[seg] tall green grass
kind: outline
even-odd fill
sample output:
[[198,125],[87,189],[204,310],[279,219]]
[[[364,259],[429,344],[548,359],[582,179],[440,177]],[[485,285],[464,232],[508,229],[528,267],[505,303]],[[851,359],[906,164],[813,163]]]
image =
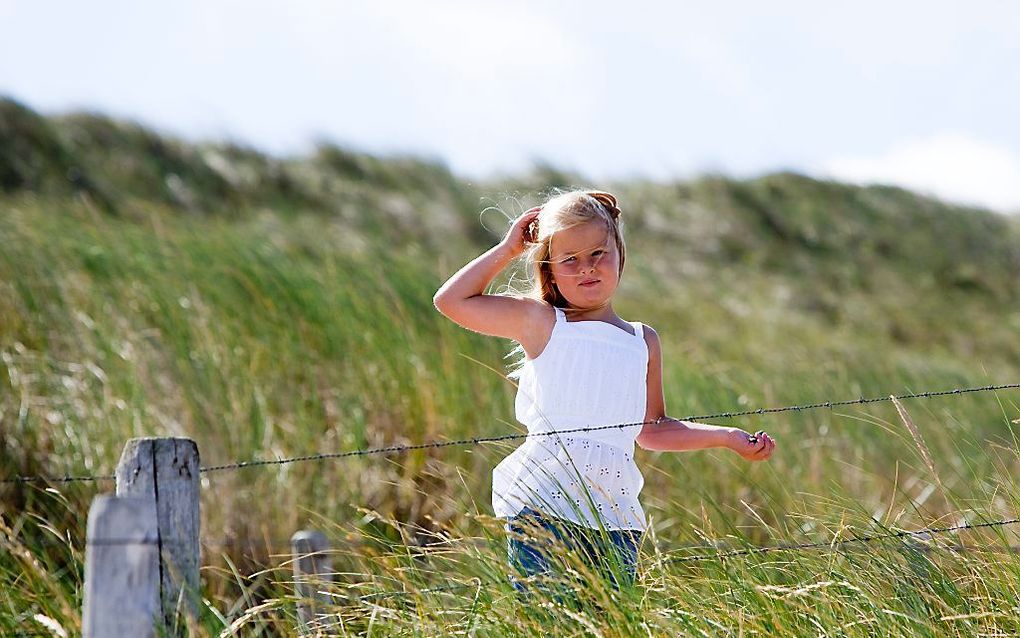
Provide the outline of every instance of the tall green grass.
[[[968,635],[1016,632],[1018,565],[1015,554],[917,547],[898,541],[832,551],[779,552],[729,559],[669,563],[713,539],[733,547],[849,538],[873,532],[1009,518],[1017,512],[1018,393],[1006,391],[904,401],[915,435],[890,403],[754,416],[729,421],[749,431],[765,428],[779,443],[772,461],[751,465],[723,449],[680,454],[637,451],[652,528],[644,541],[639,588],[618,594],[592,582],[586,604],[574,611],[545,601],[527,616],[505,580],[505,543],[499,522],[489,519],[489,473],[513,442],[208,473],[202,478],[203,590],[207,605],[191,634],[291,635],[297,622],[286,539],[303,526],[325,530],[336,547],[333,620],[350,635],[848,635]],[[464,331],[435,312],[430,298],[444,279],[499,237],[500,210],[479,217],[459,185],[439,184],[451,207],[439,219],[417,198],[446,176],[427,171],[401,196],[402,171],[323,150],[314,162],[333,171],[360,171],[390,193],[293,175],[293,184],[319,203],[336,191],[355,200],[356,212],[254,208],[229,215],[191,215],[159,198],[134,200],[130,214],[113,215],[86,199],[23,193],[0,199],[0,475],[111,474],[127,437],[155,435],[189,436],[197,441],[205,465],[522,431],[513,418],[514,386],[502,376],[511,343]],[[982,212],[954,210],[896,190],[852,188],[781,175],[740,183],[710,177],[683,185],[618,184],[628,226],[628,261],[616,307],[622,316],[651,324],[662,337],[667,411],[674,417],[1020,380],[1020,297],[1014,283],[1020,268],[1008,221]],[[112,484],[0,485],[0,631],[44,631],[48,617],[72,634],[79,628],[84,516],[91,498]],[[1004,547],[1017,542],[1014,527],[956,533],[924,544]],[[510,216],[534,197],[541,178],[484,191]],[[953,254],[932,253],[940,242]]]

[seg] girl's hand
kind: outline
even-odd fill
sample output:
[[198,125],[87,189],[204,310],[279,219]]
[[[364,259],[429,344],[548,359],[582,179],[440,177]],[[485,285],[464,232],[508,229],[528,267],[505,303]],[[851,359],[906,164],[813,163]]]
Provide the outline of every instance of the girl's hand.
[[757,431],[752,435],[738,429],[735,436],[736,441],[731,448],[745,459],[749,461],[760,461],[767,460],[772,454],[775,447],[775,443],[773,439],[763,431]]
[[537,232],[537,218],[542,206],[538,206],[528,210],[515,220],[512,224],[506,235],[500,244],[510,251],[511,257],[516,257],[523,253],[527,243],[534,243]]

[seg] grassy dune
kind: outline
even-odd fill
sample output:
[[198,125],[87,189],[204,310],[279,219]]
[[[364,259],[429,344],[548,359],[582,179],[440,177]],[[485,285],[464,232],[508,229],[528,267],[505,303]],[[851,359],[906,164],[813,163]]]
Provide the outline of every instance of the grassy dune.
[[[430,297],[446,277],[498,239],[508,222],[550,186],[584,182],[547,168],[499,183],[466,185],[437,164],[406,158],[378,159],[325,145],[309,158],[273,159],[237,147],[187,145],[95,114],[42,118],[13,103],[0,103],[0,148],[29,150],[0,158],[0,475],[111,474],[127,437],[176,434],[196,439],[205,465],[522,431],[513,418],[514,386],[502,376],[511,343],[463,331],[435,312]],[[932,462],[890,402],[714,421],[769,431],[779,441],[776,456],[765,464],[748,464],[729,452],[637,453],[652,528],[642,548],[640,587],[616,593],[596,583],[580,610],[538,606],[527,616],[503,581],[504,541],[489,514],[489,471],[515,442],[263,467],[203,475],[203,614],[191,634],[288,635],[296,617],[286,553],[289,535],[304,526],[322,529],[335,546],[337,632],[355,635],[819,635],[970,635],[1018,632],[1020,561],[1003,547],[1018,544],[1016,526],[959,532],[912,544],[888,540],[830,551],[774,552],[737,558],[675,562],[668,559],[707,553],[686,547],[721,539],[730,547],[837,540],[886,531],[1010,518],[1017,513],[1019,391],[1013,390],[903,401]],[[602,184],[623,202],[629,253],[616,310],[625,318],[652,324],[663,338],[667,409],[673,417],[1020,381],[1020,232],[1016,220],[883,187],[859,188],[779,173],[743,182],[712,176],[681,184]],[[73,633],[79,622],[85,514],[92,497],[112,484],[0,485],[0,633],[46,631],[40,613]],[[989,551],[945,549],[962,543]],[[509,273],[492,286],[504,291]]]

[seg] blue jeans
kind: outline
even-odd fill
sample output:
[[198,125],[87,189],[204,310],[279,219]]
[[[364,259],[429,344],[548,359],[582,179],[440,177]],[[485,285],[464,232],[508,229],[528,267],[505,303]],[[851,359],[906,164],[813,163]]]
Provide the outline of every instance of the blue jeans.
[[[545,515],[526,506],[517,516],[507,518],[508,554],[510,564],[520,577],[555,574],[570,564],[569,557],[582,560],[598,574],[608,579],[615,590],[622,584],[632,585],[636,577],[638,547],[643,533],[639,530],[600,530]],[[512,575],[511,580],[519,593],[527,590],[526,585]]]

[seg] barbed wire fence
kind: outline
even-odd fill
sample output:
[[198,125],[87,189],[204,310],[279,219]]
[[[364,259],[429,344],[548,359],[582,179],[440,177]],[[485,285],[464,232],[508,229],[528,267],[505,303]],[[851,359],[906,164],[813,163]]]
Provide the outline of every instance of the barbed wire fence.
[[[1020,524],[1020,517],[979,523],[966,523],[945,527],[931,527],[914,530],[901,530],[887,533],[817,542],[758,546],[713,553],[684,556],[674,556],[680,551],[721,549],[721,542],[687,546],[664,552],[658,562],[665,564],[676,564],[707,561],[778,552],[793,552],[822,549],[832,551],[838,551],[848,547],[890,540],[909,539],[924,541],[933,540],[937,536],[954,532],[987,528],[998,528]],[[943,551],[962,553],[972,552],[1007,553],[1020,553],[1020,545],[1007,545],[996,547],[977,547],[962,545],[936,545],[910,544],[909,549],[922,552]],[[476,586],[479,582],[483,584],[494,584],[498,581],[479,581],[475,578],[472,583],[398,592],[390,592],[358,596],[356,600],[384,599],[399,596],[411,596],[440,591],[447,591]],[[157,545],[157,539],[128,539],[107,538],[97,541],[88,541],[87,545],[100,546],[141,545]],[[303,554],[287,551],[280,554],[296,558],[332,552],[336,550],[320,550]],[[427,556],[431,547],[418,547],[423,551],[421,555]],[[172,542],[162,538],[160,543],[164,546]],[[294,547],[288,539],[287,544],[288,549]]]
[[[916,530],[905,530],[882,534],[877,534],[846,539],[821,542],[760,546],[709,554],[701,554],[689,556],[671,556],[672,552],[665,554],[658,562],[662,564],[675,564],[716,560],[775,552],[792,552],[822,549],[838,551],[851,546],[906,538],[932,541],[938,535],[967,530],[1010,526],[1020,523],[1020,518],[1007,519],[974,524],[967,523],[948,527],[935,527]],[[473,587],[498,584],[496,580],[484,581],[476,578],[470,583],[461,583],[411,591],[390,592],[367,594],[355,598],[354,602],[362,602],[419,596],[424,593],[450,592]],[[1015,553],[1020,551],[1020,546],[988,547],[977,548],[958,545],[943,546],[914,543],[909,546],[910,550],[922,552],[941,551],[959,552],[974,551],[990,551],[996,553]],[[705,545],[683,549],[719,549],[718,545]],[[535,578],[520,579],[526,583]]]
[[[750,547],[720,552],[720,543],[682,548],[661,555],[663,564],[678,564],[778,552],[805,551],[825,548],[834,551],[857,545],[895,539],[932,540],[935,536],[963,530],[1011,526],[1020,522],[1017,517],[974,524],[969,523],[950,527],[903,531],[846,539],[834,539],[829,541]],[[243,461],[197,468],[197,447],[195,451],[194,470],[197,475],[306,462],[398,453],[458,446],[472,446],[530,438],[589,433],[604,430],[644,426],[655,421],[642,421],[537,432],[388,446],[274,459]],[[903,399],[926,398],[1020,388],[1020,384],[999,384],[939,391],[931,391],[846,400],[688,416],[678,420],[697,421],[866,404]],[[107,535],[100,538],[88,538],[85,545],[88,552],[98,552],[128,545],[153,545],[159,555],[178,546],[187,547],[198,557],[197,546],[216,547],[270,545],[278,541],[262,538],[235,538],[223,539],[197,538],[197,523],[194,536],[186,539],[164,538],[159,532],[141,537],[120,537]],[[94,483],[117,480],[119,495],[121,466],[117,475],[17,476],[0,480],[0,485],[47,483]],[[362,595],[357,601],[381,600],[394,596],[413,596],[428,592],[453,591],[469,587],[480,587],[485,583],[476,577],[470,583],[422,589],[412,592],[391,592]],[[1020,548],[1010,545],[992,548],[977,548],[960,545],[944,547],[914,543],[914,547],[923,551],[971,551],[984,549],[1014,553]],[[298,551],[293,538],[279,546],[289,544],[291,551],[287,553],[296,563],[304,559],[322,556],[322,550],[304,554]],[[710,550],[706,553],[685,556],[672,555],[678,551]],[[196,519],[198,504],[197,489],[194,495]],[[64,543],[65,539],[53,538],[51,542]],[[154,467],[156,453],[152,452]]]
[[[407,445],[398,445],[338,452],[307,455],[275,459],[244,461],[201,467],[199,471],[204,474],[243,469],[324,460],[332,460],[372,455],[393,454],[419,450],[486,444],[531,438],[594,432],[654,424],[654,421],[636,422],[574,428],[531,433],[514,434],[486,437],[476,437],[445,441],[436,441]],[[904,399],[923,398],[1020,388],[1020,384],[1000,384],[940,391],[932,391],[847,400],[822,402],[781,407],[688,416],[678,419],[684,421],[695,421],[806,410],[872,403]],[[57,483],[115,481],[115,475],[101,475],[71,476],[17,476],[0,480],[0,484],[41,482]]]
[[[654,422],[638,422],[582,427],[544,432],[481,437],[407,445],[399,445],[331,453],[323,453],[268,460],[254,460],[202,467],[198,470],[202,473],[209,473],[285,464],[383,454],[394,454],[417,450],[482,444],[524,439],[530,437],[551,436],[641,426]],[[1020,384],[999,384],[939,391],[932,391],[846,400],[821,402],[772,408],[765,408],[681,417],[681,421],[695,421],[805,410],[874,403],[899,399],[926,398],[1020,388]],[[60,483],[113,481],[117,477],[107,474],[103,475],[61,476],[19,476],[0,479],[0,484],[25,483]],[[201,538],[202,545],[213,547],[221,547],[261,545],[281,549],[289,546],[290,539],[267,539],[263,537],[234,538],[221,539]],[[699,545],[687,549],[715,549],[717,545]],[[64,539],[49,539],[56,544],[65,544]],[[108,539],[105,543],[117,542]],[[1004,521],[1008,524],[1014,521]]]

